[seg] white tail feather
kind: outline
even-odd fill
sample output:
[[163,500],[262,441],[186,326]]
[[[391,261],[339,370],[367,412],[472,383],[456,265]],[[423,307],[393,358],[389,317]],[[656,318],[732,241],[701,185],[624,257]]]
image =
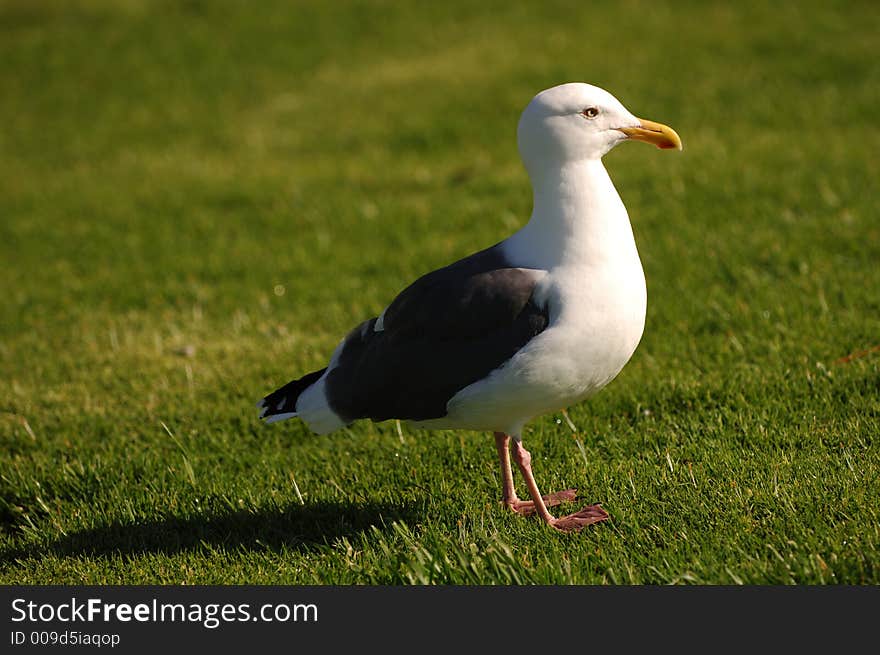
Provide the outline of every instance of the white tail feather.
[[287,412],[289,413],[276,414],[268,417],[265,421],[268,424],[273,423],[294,417],[299,415],[295,412]]
[[325,392],[325,383],[326,375],[317,382],[305,390],[300,396],[297,402],[297,410],[300,416],[308,425],[313,432],[320,434],[328,433],[343,427],[347,423],[332,410],[327,400]]

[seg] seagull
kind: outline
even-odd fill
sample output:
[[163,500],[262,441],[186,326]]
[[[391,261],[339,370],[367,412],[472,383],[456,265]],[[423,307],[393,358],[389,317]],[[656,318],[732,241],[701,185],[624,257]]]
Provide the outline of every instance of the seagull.
[[[586,83],[567,83],[539,92],[522,111],[517,130],[518,148],[533,188],[533,210],[529,221],[510,237],[486,249],[423,276],[402,291],[379,315],[359,324],[337,345],[326,368],[308,373],[265,396],[257,405],[267,423],[298,417],[316,434],[330,433],[362,418],[406,420],[418,428],[493,431],[502,474],[502,504],[525,517],[536,514],[549,526],[563,532],[575,532],[609,517],[598,503],[557,519],[547,508],[576,500],[576,488],[542,496],[533,475],[530,452],[523,447],[523,427],[535,417],[569,407],[596,393],[616,377],[634,353],[644,331],[647,297],[645,279],[628,214],[602,162],[602,157],[622,141],[637,140],[665,149],[683,148],[678,134],[666,125],[635,117],[609,92]],[[531,500],[517,498],[511,463],[511,454],[524,480]]]

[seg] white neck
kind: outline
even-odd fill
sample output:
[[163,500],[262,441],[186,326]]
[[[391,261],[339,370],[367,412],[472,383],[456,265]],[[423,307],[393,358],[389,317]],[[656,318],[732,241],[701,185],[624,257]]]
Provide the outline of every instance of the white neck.
[[627,212],[600,159],[568,162],[561,167],[549,167],[540,171],[530,171],[534,194],[533,212],[528,223],[505,242],[504,249],[513,261],[522,266],[546,269],[583,265],[600,265],[609,259],[628,255],[638,257]]

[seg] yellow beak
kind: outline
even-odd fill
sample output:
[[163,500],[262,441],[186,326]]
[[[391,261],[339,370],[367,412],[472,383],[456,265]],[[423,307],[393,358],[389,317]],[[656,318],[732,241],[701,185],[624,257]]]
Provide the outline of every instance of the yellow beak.
[[631,139],[642,141],[653,144],[662,149],[667,149],[676,148],[682,151],[682,143],[678,134],[671,128],[663,124],[644,119],[640,119],[640,126],[636,127],[617,128]]

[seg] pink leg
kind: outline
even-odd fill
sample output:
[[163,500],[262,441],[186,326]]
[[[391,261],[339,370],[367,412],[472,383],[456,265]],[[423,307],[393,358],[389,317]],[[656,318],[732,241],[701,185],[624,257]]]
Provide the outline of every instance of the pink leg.
[[[533,502],[518,499],[514,485],[509,448],[510,437],[504,432],[494,432],[496,447],[501,465],[503,487],[502,502],[514,512],[527,516],[535,513],[536,509]],[[554,493],[541,497],[546,506],[554,506],[561,503],[576,500],[576,489],[569,489],[564,491]]]
[[514,446],[514,457],[526,482],[530,494],[533,500],[536,513],[549,525],[563,532],[571,532],[578,531],[587,526],[608,519],[608,514],[598,505],[590,505],[575,513],[557,519],[551,515],[539,491],[531,469],[531,455],[522,445],[520,441],[516,440]]
[[496,447],[501,465],[503,489],[502,496],[502,502],[507,505],[511,506],[518,502],[514,484],[509,451],[509,445],[510,437],[506,434],[502,432],[494,432]]

